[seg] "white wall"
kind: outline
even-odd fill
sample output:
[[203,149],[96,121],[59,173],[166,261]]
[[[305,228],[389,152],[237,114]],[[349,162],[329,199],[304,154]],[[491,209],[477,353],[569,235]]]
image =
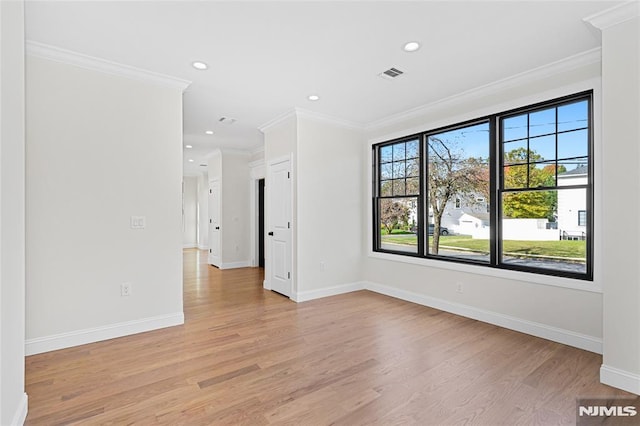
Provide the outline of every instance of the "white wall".
[[197,246],[198,226],[197,220],[198,210],[198,177],[194,176],[185,176],[183,179],[183,224],[182,228],[183,232],[183,247],[188,248],[193,248]]
[[251,264],[250,241],[250,221],[249,166],[250,153],[239,151],[223,150],[222,155],[223,166],[222,171],[222,188],[221,229],[222,233],[221,248],[222,268],[247,267]]
[[207,158],[207,172],[209,181],[216,180],[220,180],[222,177],[222,153],[219,149],[210,154]]
[[24,107],[25,103],[24,84],[24,10],[22,1],[1,1],[0,6],[0,199],[0,425],[13,425],[22,424],[26,416],[27,404],[24,381],[25,285],[25,201],[24,195],[25,177],[25,120]]
[[[182,139],[182,92],[180,88],[153,84],[27,55],[27,352],[36,352],[182,323],[182,240],[181,225]],[[130,216],[146,216],[146,229],[130,229]],[[119,295],[122,282],[132,283],[132,294],[126,298]]]
[[[384,291],[465,315],[500,324],[596,351],[601,351],[602,325],[602,296],[600,290],[603,283],[598,274],[595,283],[507,271],[497,271],[487,268],[422,259],[416,260],[371,252],[371,203],[366,202],[366,223],[362,228],[366,237],[362,243],[369,253],[364,262],[364,280],[380,286]],[[444,126],[502,111],[591,89],[596,89],[596,105],[599,101],[599,63],[586,62],[568,67],[556,67],[547,72],[539,72],[451,99],[413,113],[404,119],[400,116],[370,127],[369,142],[362,153],[368,163],[362,175],[363,183],[368,190],[365,201],[370,200],[371,172],[368,166],[371,156],[371,144],[397,137]],[[600,156],[602,141],[597,137],[595,157]],[[595,124],[598,132],[600,109],[597,105]],[[463,285],[463,293],[455,292],[459,283]],[[600,208],[599,195],[596,199],[596,215]]]
[[603,244],[597,255],[602,256],[604,297],[604,346],[601,379],[605,383],[640,394],[640,268],[638,260],[640,256],[640,225],[637,215],[640,210],[640,118],[640,21],[638,15],[640,6],[636,3],[633,19],[603,28],[602,35],[603,129],[602,136],[604,152],[603,159],[603,204],[609,213],[603,222],[602,236]]
[[361,281],[361,268],[363,255],[361,226],[363,207],[362,202],[363,182],[361,178],[365,160],[362,156],[363,131],[315,118],[308,114],[301,114],[298,119],[297,161],[298,239],[297,243],[298,299],[306,299],[305,294],[322,289]]
[[201,173],[197,179],[197,189],[198,219],[198,239],[197,244],[199,249],[204,250],[208,250],[209,233],[208,220],[209,217],[208,212],[208,193],[209,189],[208,178],[208,173]]

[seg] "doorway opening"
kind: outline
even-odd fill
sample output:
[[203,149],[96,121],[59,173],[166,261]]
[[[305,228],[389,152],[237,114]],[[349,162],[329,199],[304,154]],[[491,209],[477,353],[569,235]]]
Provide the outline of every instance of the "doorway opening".
[[258,179],[258,266],[264,269],[265,265],[265,179]]

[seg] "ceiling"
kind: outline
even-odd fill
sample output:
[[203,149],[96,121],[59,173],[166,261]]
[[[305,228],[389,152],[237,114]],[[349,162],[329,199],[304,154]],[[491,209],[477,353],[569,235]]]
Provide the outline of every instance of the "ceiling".
[[[184,96],[184,143],[194,147],[185,151],[185,173],[201,172],[207,154],[217,148],[256,150],[262,146],[262,136],[258,127],[296,107],[366,126],[384,118],[600,46],[599,34],[583,22],[582,18],[620,3],[613,1],[429,1],[317,1],[256,1],[107,1],[26,1],[26,30],[28,39],[104,59],[192,81]],[[392,67],[405,71],[403,75],[391,82],[377,76]],[[419,41],[422,48],[410,54],[402,50],[407,41]],[[208,70],[200,71],[190,66],[194,60],[209,64]],[[222,116],[237,119],[234,124],[219,123]],[[307,99],[312,93],[321,97],[314,102]]]

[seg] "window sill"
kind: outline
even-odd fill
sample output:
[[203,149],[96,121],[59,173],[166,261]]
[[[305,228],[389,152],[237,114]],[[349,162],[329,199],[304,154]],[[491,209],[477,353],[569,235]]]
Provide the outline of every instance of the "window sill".
[[602,286],[593,282],[589,281],[524,272],[500,269],[484,266],[474,265],[462,263],[458,263],[386,253],[376,252],[369,250],[368,257],[376,259],[405,263],[423,266],[488,276],[505,279],[515,280],[524,282],[571,289],[597,293],[602,293]]

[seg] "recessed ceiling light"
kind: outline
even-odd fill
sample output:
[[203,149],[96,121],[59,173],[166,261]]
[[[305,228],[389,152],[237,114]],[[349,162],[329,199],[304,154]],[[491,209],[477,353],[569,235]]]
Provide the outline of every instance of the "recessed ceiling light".
[[188,159],[188,162],[194,162],[194,160],[192,159]]
[[190,149],[194,147],[191,145],[185,145],[185,148]]
[[199,70],[204,70],[208,69],[208,65],[206,63],[198,61],[191,62],[193,67]]
[[208,130],[204,132],[208,135],[213,135],[214,132],[210,130]]
[[321,98],[317,95],[309,95],[308,98],[308,100],[313,101],[317,101]]
[[420,48],[420,44],[418,42],[412,41],[413,42],[408,42],[404,45],[403,50],[407,52],[412,52],[416,51]]

